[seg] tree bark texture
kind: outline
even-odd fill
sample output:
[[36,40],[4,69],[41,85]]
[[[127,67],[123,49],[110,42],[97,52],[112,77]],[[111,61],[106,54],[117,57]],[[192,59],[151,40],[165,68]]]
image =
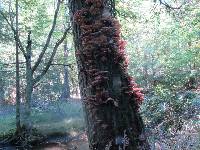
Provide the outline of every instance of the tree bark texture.
[[5,86],[4,79],[3,80],[3,75],[0,71],[0,104],[3,104],[5,100],[5,88],[4,90]]
[[18,9],[19,5],[18,4],[18,0],[16,0],[15,9],[16,7],[16,31],[14,37],[15,35],[16,49],[16,134],[17,134],[21,132],[20,111],[20,82],[19,67],[19,45],[18,40],[19,42],[18,37]]
[[[61,99],[66,100],[69,98],[70,98],[70,93],[69,78],[69,74],[68,67],[66,66],[64,66],[64,80],[63,89],[61,97]],[[67,64],[68,55],[67,40],[65,40],[64,45],[63,49],[64,47],[64,56],[66,64]]]
[[145,135],[143,123],[138,111],[139,105],[141,103],[143,96],[140,92],[140,88],[138,88],[132,77],[129,76],[127,72],[127,60],[124,49],[125,43],[121,38],[120,33],[120,26],[117,20],[111,16],[111,11],[112,1],[98,0],[71,0],[70,3],[71,18],[73,26],[73,30],[77,61],[79,72],[79,83],[84,106],[90,150],[116,150],[120,149],[127,150],[150,149]]
[[[23,126],[24,125],[28,132],[30,132],[30,131],[32,127],[31,127],[32,125],[30,117],[31,113],[31,100],[33,89],[33,74],[31,66],[31,47],[32,43],[31,38],[31,32],[29,31],[28,35],[26,51],[26,82],[25,97],[26,101],[25,105],[24,122]],[[31,133],[26,133],[29,134]]]

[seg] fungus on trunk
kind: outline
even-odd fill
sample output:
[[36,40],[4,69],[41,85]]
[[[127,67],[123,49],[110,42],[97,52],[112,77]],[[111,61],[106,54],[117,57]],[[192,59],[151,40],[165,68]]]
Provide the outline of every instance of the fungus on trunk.
[[143,95],[131,76],[130,78],[127,70],[128,64],[128,59],[125,53],[125,48],[126,42],[121,37],[120,23],[116,19],[106,13],[107,6],[105,6],[107,1],[103,0],[80,0],[81,9],[77,9],[72,13],[74,14],[73,19],[75,22],[76,32],[76,34],[74,31],[76,47],[76,55],[79,67],[79,78],[82,78],[81,83],[81,94],[86,111],[86,120],[88,128],[88,132],[90,147],[91,150],[103,150],[106,146],[110,146],[110,150],[113,150],[124,147],[128,150],[140,149],[143,145],[144,149],[149,149],[146,139],[139,139],[140,135],[144,134],[142,121],[138,113],[139,107],[143,99]]

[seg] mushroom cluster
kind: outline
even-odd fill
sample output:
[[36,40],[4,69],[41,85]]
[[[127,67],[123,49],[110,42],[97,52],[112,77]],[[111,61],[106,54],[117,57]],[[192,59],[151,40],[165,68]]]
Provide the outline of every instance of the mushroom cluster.
[[91,88],[94,92],[96,94],[89,97],[84,98],[84,102],[94,105],[99,105],[107,103],[109,101],[113,101],[116,107],[115,98],[112,98],[112,94],[104,87],[108,87],[108,83],[111,78],[109,75],[109,69],[105,67],[99,67],[99,64],[103,64],[110,63],[111,59],[114,66],[119,68],[124,75],[123,80],[127,83],[121,86],[122,94],[128,96],[134,100],[138,107],[142,102],[143,98],[143,94],[141,92],[141,88],[139,88],[132,77],[128,75],[127,69],[128,67],[128,61],[127,56],[125,52],[125,47],[126,43],[121,37],[120,25],[118,21],[114,17],[110,16],[103,15],[106,8],[103,0],[85,0],[86,7],[82,9],[77,11],[74,16],[74,20],[80,28],[81,33],[80,40],[81,50],[77,50],[76,53],[77,57],[82,57],[84,60],[84,72],[88,78],[89,84],[88,88]]

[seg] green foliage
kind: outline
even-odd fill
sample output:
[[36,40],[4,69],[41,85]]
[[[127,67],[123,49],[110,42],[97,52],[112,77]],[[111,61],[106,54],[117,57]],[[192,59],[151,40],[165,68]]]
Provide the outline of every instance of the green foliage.
[[143,116],[147,126],[153,128],[159,125],[160,124],[162,124],[162,126],[165,130],[165,132],[169,131],[170,129],[177,130],[181,130],[183,123],[190,119],[194,117],[198,114],[198,108],[199,104],[197,101],[197,104],[195,100],[199,98],[199,94],[195,94],[194,92],[187,91],[180,93],[175,92],[168,89],[167,89],[161,85],[155,86],[155,90],[153,94],[151,94],[147,95],[146,100],[145,100],[141,109]]
[[[28,31],[32,31],[31,37],[32,43],[32,66],[37,59],[46,41],[48,35],[51,28],[55,9],[55,1],[35,0],[19,0],[19,28],[20,38],[25,49],[27,39],[27,35]],[[2,15],[0,15],[0,28],[0,38],[2,38],[0,41],[0,56],[2,68],[0,68],[0,71],[4,71],[5,75],[3,79],[5,80],[5,86],[4,88],[6,97],[5,101],[13,101],[15,89],[15,63],[15,43],[13,39],[13,33],[8,25]],[[72,64],[70,68],[75,68],[75,58],[73,52],[73,48],[71,48],[66,62],[66,57],[63,56],[64,51],[62,46],[58,51],[53,63],[61,65],[51,67],[46,76],[42,82],[35,88],[34,92],[36,96],[34,98],[46,100],[46,99],[57,100],[62,92],[63,85],[62,80],[63,73],[63,68],[62,64]],[[51,41],[44,58],[37,71],[38,75],[44,68],[44,66],[48,60],[48,59],[51,54],[53,47],[55,43],[61,36],[64,29],[64,24],[69,21],[69,18],[65,11],[63,2],[62,7],[57,19],[57,24],[56,29],[53,34]],[[15,2],[10,5],[8,0],[3,0],[1,4],[2,9],[9,21],[9,5],[12,12],[12,17],[14,20],[15,15]],[[20,64],[21,86],[21,96],[24,102],[24,91],[26,83],[25,78],[25,63]],[[68,69],[71,70],[70,75],[70,85],[75,89],[78,83],[74,83],[74,81],[77,82],[77,74],[75,69]],[[72,39],[70,36],[67,41],[69,42],[69,47],[72,47]],[[24,59],[20,51],[20,61],[24,62]],[[14,25],[15,28],[15,19],[14,21]],[[8,65],[2,65],[6,63]],[[73,83],[71,82],[73,79]]]
[[[175,146],[183,135],[183,133],[188,132],[185,126],[190,126],[197,135],[199,131],[198,119],[199,109],[199,93],[198,88],[200,84],[200,59],[200,49],[199,38],[200,40],[199,4],[194,1],[194,3],[186,4],[179,10],[171,10],[167,13],[165,7],[149,2],[141,2],[140,5],[134,4],[132,5],[139,15],[133,20],[122,18],[122,29],[124,38],[127,40],[127,52],[130,60],[129,71],[136,79],[137,83],[144,88],[145,98],[143,105],[141,107],[141,112],[146,125],[147,125],[147,133],[154,144],[156,140],[169,146],[172,141],[174,149],[179,149]],[[192,77],[195,81],[193,89],[188,89],[188,85],[190,84]],[[183,142],[189,145],[192,140],[188,139]],[[186,139],[193,135],[188,135],[188,137],[184,137]],[[162,149],[168,149],[164,145]],[[194,146],[193,150],[198,146]],[[196,137],[193,138],[194,142]],[[183,143],[179,148],[184,145]],[[190,141],[189,144],[186,142]]]

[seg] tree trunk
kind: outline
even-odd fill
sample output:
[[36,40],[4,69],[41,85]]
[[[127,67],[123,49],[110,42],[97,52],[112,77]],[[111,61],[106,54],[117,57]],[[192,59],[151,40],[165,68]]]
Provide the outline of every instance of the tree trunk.
[[[147,66],[148,59],[146,52],[144,50],[144,59],[145,61],[144,60],[145,63],[143,67],[144,80],[145,86],[148,90],[148,84],[149,86],[148,82],[149,84],[148,79],[149,75],[148,74],[148,64]],[[146,60],[147,62],[145,62]]]
[[[62,100],[68,100],[66,99],[70,98],[70,93],[69,78],[69,74],[67,66],[64,66],[64,78],[63,91],[61,97]],[[64,56],[66,64],[67,64],[68,55],[67,42],[65,39],[64,48]]]
[[4,90],[5,86],[4,88],[5,84],[3,78],[3,76],[1,72],[0,73],[0,104],[3,104],[5,99],[5,88]]
[[144,126],[141,118],[138,112],[139,103],[141,103],[142,96],[139,89],[127,72],[127,62],[124,53],[124,42],[120,36],[120,26],[116,20],[112,17],[110,12],[112,4],[111,1],[95,0],[78,0],[74,1],[70,1],[70,8],[73,26],[74,42],[75,42],[76,54],[79,72],[79,83],[84,106],[90,150],[116,150],[121,149],[126,150],[149,149],[149,148],[144,131]]
[[31,100],[33,88],[33,78],[29,68],[29,64],[26,64],[26,82],[27,86],[26,84],[25,95],[25,107],[24,120],[24,124],[23,124],[27,130],[30,129],[31,129],[31,122],[30,118],[31,112]]
[[[33,89],[33,75],[31,67],[31,43],[32,45],[31,38],[31,32],[29,32],[28,35],[26,51],[26,81],[25,98],[25,109],[24,118],[24,122],[23,126],[24,125],[26,130],[29,131],[31,130],[32,126],[31,126],[32,124],[30,119],[31,111],[31,100]],[[28,132],[27,134],[29,134]]]
[[20,116],[20,84],[19,69],[19,50],[18,35],[18,0],[16,0],[16,32],[14,36],[15,36],[16,42],[15,40],[16,44],[16,134],[20,133],[21,129]]

